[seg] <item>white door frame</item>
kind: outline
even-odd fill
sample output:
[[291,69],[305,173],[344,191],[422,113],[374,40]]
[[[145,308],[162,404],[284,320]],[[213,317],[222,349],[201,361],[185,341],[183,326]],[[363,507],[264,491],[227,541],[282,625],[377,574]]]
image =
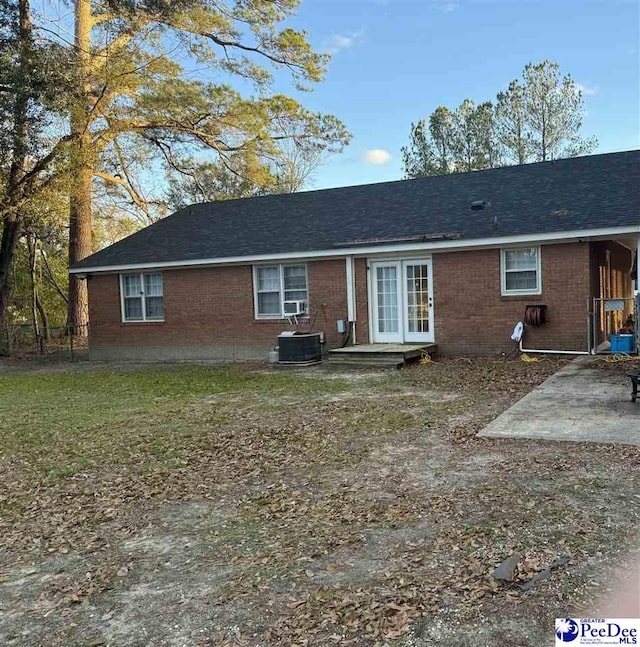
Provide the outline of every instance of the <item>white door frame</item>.
[[[403,259],[402,264],[402,283],[403,305],[403,321],[404,343],[434,343],[434,332],[433,289],[433,275],[432,262],[431,258],[418,258],[416,259]],[[406,268],[412,265],[423,265],[427,266],[428,306],[428,331],[424,333],[409,333],[408,303],[408,290]]]
[[[431,343],[435,342],[434,331],[433,283],[433,266],[431,257],[407,257],[409,258],[370,261],[368,276],[369,317],[370,339],[372,343]],[[429,308],[428,323],[428,333],[411,333],[408,329],[408,293],[406,275],[407,267],[413,265],[426,265],[428,269],[428,304]],[[396,268],[396,274],[398,294],[398,333],[379,333],[377,322],[378,308],[377,269],[382,266],[388,267],[392,266]]]
[[[369,299],[371,306],[372,320],[372,331],[373,335],[371,339],[373,343],[403,343],[403,304],[401,280],[402,274],[402,265],[400,260],[381,260],[370,263],[369,282]],[[378,307],[377,270],[383,267],[394,268],[396,272],[396,296],[397,300],[396,323],[397,332],[392,333],[382,333],[378,331]]]

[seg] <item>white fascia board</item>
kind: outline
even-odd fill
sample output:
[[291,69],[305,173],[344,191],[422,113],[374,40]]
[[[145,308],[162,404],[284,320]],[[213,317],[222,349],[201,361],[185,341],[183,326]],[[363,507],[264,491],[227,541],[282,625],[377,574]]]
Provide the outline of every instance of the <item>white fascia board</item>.
[[497,247],[533,243],[540,244],[558,242],[569,242],[587,239],[599,239],[628,234],[640,234],[640,224],[633,226],[628,226],[518,235],[476,239],[448,240],[357,246],[323,250],[242,256],[149,263],[126,264],[72,269],[70,274],[87,274],[130,271],[149,269],[163,269],[257,263],[290,260],[318,259],[351,256],[356,257],[380,255],[381,256],[415,252],[419,253]]

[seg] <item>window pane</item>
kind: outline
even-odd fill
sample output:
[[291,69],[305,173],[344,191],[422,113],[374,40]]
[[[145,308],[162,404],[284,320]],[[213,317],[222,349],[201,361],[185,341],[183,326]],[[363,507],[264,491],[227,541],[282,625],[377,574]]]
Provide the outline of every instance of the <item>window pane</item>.
[[158,297],[163,295],[162,274],[158,273],[154,274],[144,274],[145,286],[145,292],[146,296],[151,297]]
[[163,299],[160,295],[160,297],[146,297],[146,319],[163,319],[164,316]]
[[505,270],[536,270],[537,266],[537,258],[538,248],[522,248],[524,249],[507,250],[505,253]]
[[521,272],[507,272],[505,284],[507,290],[530,290],[534,291],[537,290],[537,273],[534,271],[523,271]]
[[268,267],[257,267],[257,280],[258,284],[257,288],[259,292],[264,291],[280,291],[280,283],[279,266],[270,266]]
[[125,316],[125,320],[142,320],[142,297],[125,297],[124,304]]
[[126,297],[136,297],[140,295],[142,291],[140,276],[141,275],[137,274],[133,275],[123,275],[124,295]]
[[299,266],[283,266],[284,284],[284,290],[306,290],[307,288],[306,269],[304,265]]
[[307,301],[307,290],[290,290],[285,292],[285,300],[289,301],[290,300],[296,300]]
[[282,315],[281,311],[280,296],[279,292],[264,292],[257,295],[258,311],[258,315],[269,315],[278,316]]

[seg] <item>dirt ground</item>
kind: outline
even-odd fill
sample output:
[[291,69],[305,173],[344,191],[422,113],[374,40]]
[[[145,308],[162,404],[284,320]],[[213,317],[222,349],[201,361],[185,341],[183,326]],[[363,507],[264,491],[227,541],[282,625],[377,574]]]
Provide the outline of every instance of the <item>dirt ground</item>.
[[[259,366],[168,366],[16,365],[0,370],[0,639],[2,645],[222,646],[227,645],[431,645],[533,647],[552,645],[554,617],[597,616],[600,597],[616,585],[611,575],[638,551],[640,449],[628,446],[478,439],[478,430],[564,363],[549,359],[531,364],[501,359],[460,358],[394,372],[327,373],[321,369],[286,371]],[[516,551],[521,555],[511,582],[498,582],[489,575],[497,565]],[[570,559],[525,593],[520,586],[562,555]]]

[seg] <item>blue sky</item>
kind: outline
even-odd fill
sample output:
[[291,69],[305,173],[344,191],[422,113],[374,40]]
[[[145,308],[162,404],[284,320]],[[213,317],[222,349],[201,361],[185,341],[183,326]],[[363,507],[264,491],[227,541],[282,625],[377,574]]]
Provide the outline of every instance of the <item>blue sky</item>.
[[344,153],[333,157],[316,173],[310,189],[401,179],[402,173],[400,149],[408,140],[410,123],[428,114],[441,104],[455,108],[466,96],[478,102],[491,99],[512,80],[520,75],[525,63],[550,59],[559,63],[562,72],[569,73],[582,86],[587,110],[582,133],[598,137],[598,153],[639,147],[640,2],[634,1],[538,0],[445,0],[401,2],[394,0],[358,0],[346,1],[304,0],[293,23],[306,29],[315,48],[334,51],[326,81],[300,98],[309,109],[332,113],[341,118],[355,137]]

